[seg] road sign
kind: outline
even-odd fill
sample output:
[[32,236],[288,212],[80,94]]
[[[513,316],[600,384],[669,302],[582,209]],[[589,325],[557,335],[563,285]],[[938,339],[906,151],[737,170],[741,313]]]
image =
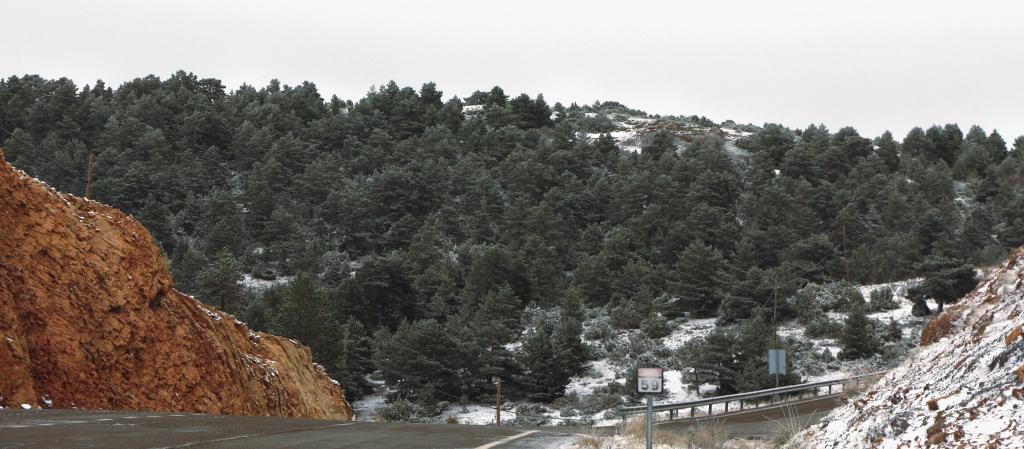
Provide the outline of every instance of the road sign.
[[638,368],[637,373],[637,391],[642,394],[647,393],[647,421],[646,444],[646,449],[652,449],[653,439],[653,398],[652,394],[663,392],[663,368]]
[[769,349],[769,374],[784,375],[786,374],[786,353],[785,349]]
[[637,391],[640,393],[663,393],[663,368],[638,368],[637,375]]

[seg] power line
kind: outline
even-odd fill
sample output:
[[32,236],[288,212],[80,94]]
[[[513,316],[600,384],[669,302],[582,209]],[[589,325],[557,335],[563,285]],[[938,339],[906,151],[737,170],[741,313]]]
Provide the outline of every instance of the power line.
[[[35,152],[44,159],[75,177],[79,175],[78,174],[50,158],[41,150],[37,147],[25,141],[4,127],[0,126],[0,131],[3,131],[22,144]],[[109,245],[111,250],[119,256],[123,258],[128,257],[118,249],[117,245],[108,239],[103,234],[95,233],[94,236]],[[71,203],[74,209],[76,217],[81,217],[78,213],[77,205]],[[75,222],[72,218],[71,222]]]
[[[812,265],[813,266],[791,277],[783,283],[772,285],[772,288],[776,291],[802,279],[804,275],[808,274],[816,270],[824,269],[823,263],[831,257],[831,255],[827,255]],[[841,242],[833,246],[830,253],[840,248],[844,244]],[[773,298],[768,298],[762,303],[766,303]]]
[[70,169],[47,156],[46,153],[40,150],[35,146],[25,141],[12,132],[1,126],[0,127],[0,131],[4,131],[9,137],[13,138],[25,146],[34,151],[34,152],[45,160],[63,170],[72,176],[77,178],[80,174]]

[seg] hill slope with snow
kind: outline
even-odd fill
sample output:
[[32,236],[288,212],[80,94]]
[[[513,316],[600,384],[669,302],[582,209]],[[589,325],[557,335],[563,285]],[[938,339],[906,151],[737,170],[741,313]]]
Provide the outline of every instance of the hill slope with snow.
[[973,292],[930,322],[923,332],[921,346],[906,360],[858,398],[836,410],[826,419],[797,436],[789,446],[816,448],[913,448],[936,447],[967,448],[1024,448],[1024,273],[1024,248],[1021,248]]

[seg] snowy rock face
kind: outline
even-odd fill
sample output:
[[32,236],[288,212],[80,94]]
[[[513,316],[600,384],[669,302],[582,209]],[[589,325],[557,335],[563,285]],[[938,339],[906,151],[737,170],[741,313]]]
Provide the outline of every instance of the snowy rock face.
[[309,349],[281,337],[253,332],[233,318],[173,289],[173,281],[165,259],[142,224],[115,208],[59,192],[9,166],[0,154],[0,407],[152,410],[348,419],[353,415],[341,389],[313,362]]
[[1024,247],[1017,250],[1007,263],[979,285],[976,290],[932,320],[923,332],[921,346],[902,364],[865,392],[792,440],[789,447],[822,449],[831,448],[990,448],[1013,449],[1024,448],[1024,273]]

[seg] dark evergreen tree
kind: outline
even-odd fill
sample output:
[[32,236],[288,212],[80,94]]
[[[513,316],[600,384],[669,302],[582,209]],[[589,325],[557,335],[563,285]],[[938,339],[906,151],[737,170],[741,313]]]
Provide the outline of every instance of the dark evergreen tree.
[[908,297],[923,298],[930,298],[936,301],[939,307],[939,312],[942,312],[945,304],[955,302],[975,288],[978,282],[974,268],[962,261],[940,256],[931,256],[920,265],[919,271],[925,275],[925,280],[919,285],[912,288],[908,292]]
[[870,357],[879,350],[879,340],[862,304],[855,304],[850,310],[846,319],[840,339],[842,350],[839,358],[846,359],[854,359]]
[[210,304],[215,305],[221,310],[229,312],[236,311],[243,301],[243,291],[239,284],[242,279],[240,266],[234,256],[227,249],[223,249],[214,255],[210,263],[197,272],[197,286],[200,299]]
[[[284,288],[279,307],[271,322],[271,331],[285,337],[296,339],[309,347],[315,360],[327,368],[330,376],[346,380],[353,387],[359,385],[355,377],[366,372],[366,367],[355,364],[349,367],[349,356],[353,362],[358,361],[359,351],[353,347],[365,342],[358,341],[361,336],[354,334],[360,329],[343,327],[332,314],[329,299],[313,277],[301,273]],[[363,391],[357,387],[354,392]]]
[[699,317],[708,317],[713,316],[718,312],[720,304],[731,282],[727,270],[727,263],[722,254],[715,249],[698,240],[690,244],[680,255],[675,267],[676,277],[674,288],[680,298],[673,305],[668,316],[680,316],[685,312],[690,312]]

